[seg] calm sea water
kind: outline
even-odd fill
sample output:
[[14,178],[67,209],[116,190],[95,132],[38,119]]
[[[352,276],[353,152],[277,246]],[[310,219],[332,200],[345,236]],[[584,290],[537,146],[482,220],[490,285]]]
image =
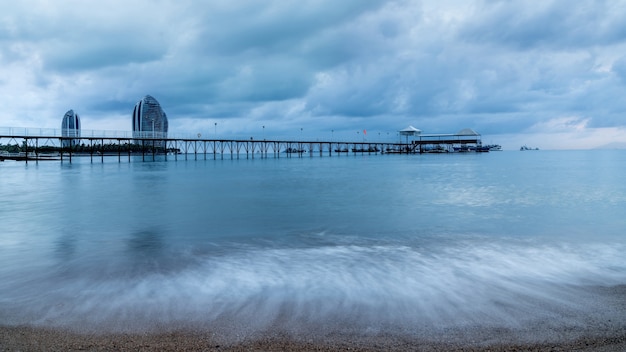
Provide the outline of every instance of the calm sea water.
[[229,321],[232,328],[256,331],[280,324],[287,326],[351,326],[362,332],[392,326],[414,331],[436,327],[482,326],[520,328],[542,321],[579,326],[592,317],[602,320],[617,314],[609,299],[592,291],[626,284],[626,151],[506,151],[483,154],[427,155],[380,155],[222,160],[202,160],[117,163],[117,157],[91,163],[88,158],[74,158],[73,164],[46,161],[39,164],[7,161],[0,164],[0,324],[133,331],[166,326],[200,326]]

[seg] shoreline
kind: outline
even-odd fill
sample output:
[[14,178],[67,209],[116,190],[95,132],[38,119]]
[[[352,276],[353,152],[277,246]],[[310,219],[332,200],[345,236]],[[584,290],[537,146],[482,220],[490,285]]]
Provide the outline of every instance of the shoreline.
[[[181,321],[166,323],[150,322],[127,324],[122,318],[102,324],[74,324],[64,325],[50,320],[47,325],[27,323],[8,323],[12,314],[0,311],[0,351],[131,351],[386,351],[561,351],[608,352],[626,352],[626,303],[626,284],[609,287],[591,287],[588,292],[589,310],[557,314],[514,324],[491,324],[484,322],[444,325],[423,323],[417,324],[406,323],[364,322],[339,315],[320,320],[311,320],[285,312],[266,324],[254,324],[254,314],[246,318],[227,316],[204,322]],[[558,320],[559,316],[570,316],[570,321]]]
[[432,339],[401,334],[375,334],[369,335],[340,333],[322,337],[266,332],[243,337],[238,341],[225,342],[210,331],[190,330],[179,330],[143,333],[82,333],[50,328],[23,326],[0,326],[0,351],[36,351],[40,350],[55,351],[87,350],[94,351],[127,350],[154,351],[361,351],[365,352],[389,350],[398,351],[562,351],[607,352],[626,351],[626,330],[613,329],[609,331],[587,332],[576,338],[558,341],[526,342],[516,341],[505,334],[501,337],[497,330],[480,332],[476,335],[471,334],[463,339],[453,338],[449,341],[443,341],[438,338]]

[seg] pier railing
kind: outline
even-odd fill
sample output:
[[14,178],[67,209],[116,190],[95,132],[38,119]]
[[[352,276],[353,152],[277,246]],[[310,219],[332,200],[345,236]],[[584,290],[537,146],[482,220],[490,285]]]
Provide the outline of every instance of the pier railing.
[[190,134],[153,132],[149,131],[138,132],[109,130],[82,130],[78,131],[49,128],[10,127],[0,127],[0,136],[9,137],[41,137],[52,138],[56,137],[60,138],[65,137],[106,138],[120,138],[124,139],[149,138],[163,139],[172,138],[178,139],[197,138],[197,135]]
[[144,161],[150,154],[153,161],[157,155],[173,155],[176,160],[181,153],[186,160],[190,154],[194,159],[202,158],[207,159],[209,155],[214,159],[227,157],[238,158],[242,155],[253,158],[259,154],[262,158],[271,155],[279,158],[282,152],[289,156],[296,156],[366,154],[405,154],[439,152],[450,152],[458,150],[470,150],[469,145],[480,146],[480,135],[427,135],[413,136],[405,142],[368,141],[364,138],[360,141],[322,140],[257,139],[253,137],[245,138],[210,138],[197,134],[164,133],[121,131],[108,131],[86,130],[74,131],[61,129],[0,127],[0,161],[5,159],[26,160],[43,160],[44,156],[50,160],[57,155],[61,161],[66,155],[71,162],[73,156],[88,156],[93,160],[95,156],[103,161],[105,155],[116,156],[121,161],[123,155],[127,155],[130,163],[131,155],[140,155]]
[[[36,137],[55,138],[72,137],[116,139],[168,139],[191,140],[253,140],[257,141],[266,140],[277,140],[294,142],[306,140],[316,142],[322,141],[329,142],[348,142],[352,143],[354,138],[340,137],[336,136],[329,138],[315,138],[299,136],[277,136],[265,135],[265,133],[257,134],[246,134],[242,133],[234,134],[227,133],[222,134],[210,133],[206,131],[202,132],[168,132],[136,131],[104,130],[88,130],[82,129],[78,131],[49,128],[27,127],[4,127],[0,126],[0,137],[14,137],[18,138],[29,137]],[[368,143],[403,143],[403,140],[379,136],[378,138],[362,138],[359,142]]]
[[[164,133],[160,132],[144,131],[140,132],[111,130],[84,130],[76,131],[51,128],[23,127],[0,127],[0,137],[14,137],[18,138],[29,137],[62,138],[66,137],[83,138],[126,139],[161,139],[202,140],[277,140],[294,142],[303,141],[303,137],[295,138],[268,138],[257,136],[231,136],[227,138],[213,134],[204,133],[176,132],[168,132]],[[357,143],[396,144],[430,144],[471,143],[475,143],[480,141],[480,135],[438,134],[419,134],[406,139],[402,136],[399,140],[367,139],[363,139],[360,141],[355,141],[343,138],[320,139],[316,138],[309,138],[306,142],[334,142]]]

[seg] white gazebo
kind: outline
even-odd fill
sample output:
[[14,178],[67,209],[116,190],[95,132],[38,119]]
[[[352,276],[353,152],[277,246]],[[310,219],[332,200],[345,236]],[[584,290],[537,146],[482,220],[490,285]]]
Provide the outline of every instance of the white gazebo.
[[462,136],[479,136],[481,135],[474,130],[470,128],[466,128],[464,129],[463,129],[458,132],[457,131],[457,135]]
[[422,131],[412,126],[409,126],[405,128],[399,131],[398,131],[401,136],[406,136],[407,145],[408,143],[408,138],[409,136],[413,136],[421,134]]

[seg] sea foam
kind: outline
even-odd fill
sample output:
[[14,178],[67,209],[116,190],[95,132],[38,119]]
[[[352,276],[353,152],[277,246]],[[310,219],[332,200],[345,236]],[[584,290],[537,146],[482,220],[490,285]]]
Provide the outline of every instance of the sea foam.
[[376,241],[347,244],[345,240],[332,244],[294,246],[232,245],[229,250],[211,251],[171,251],[164,257],[177,256],[184,264],[175,269],[163,270],[164,263],[154,262],[154,257],[139,271],[130,272],[125,261],[97,272],[53,268],[38,280],[14,278],[2,298],[2,306],[8,323],[89,329],[136,331],[173,325],[204,326],[226,320],[255,331],[278,325],[289,328],[310,324],[316,326],[339,321],[366,329],[378,329],[384,326],[400,326],[411,331],[423,327],[456,328],[466,326],[518,328],[546,319],[555,324],[580,325],[589,314],[602,315],[612,310],[592,288],[618,285],[626,280],[626,261],[622,255],[624,248],[618,245],[537,245],[533,243],[497,241],[483,243],[478,239],[460,240],[453,244],[420,246]]

